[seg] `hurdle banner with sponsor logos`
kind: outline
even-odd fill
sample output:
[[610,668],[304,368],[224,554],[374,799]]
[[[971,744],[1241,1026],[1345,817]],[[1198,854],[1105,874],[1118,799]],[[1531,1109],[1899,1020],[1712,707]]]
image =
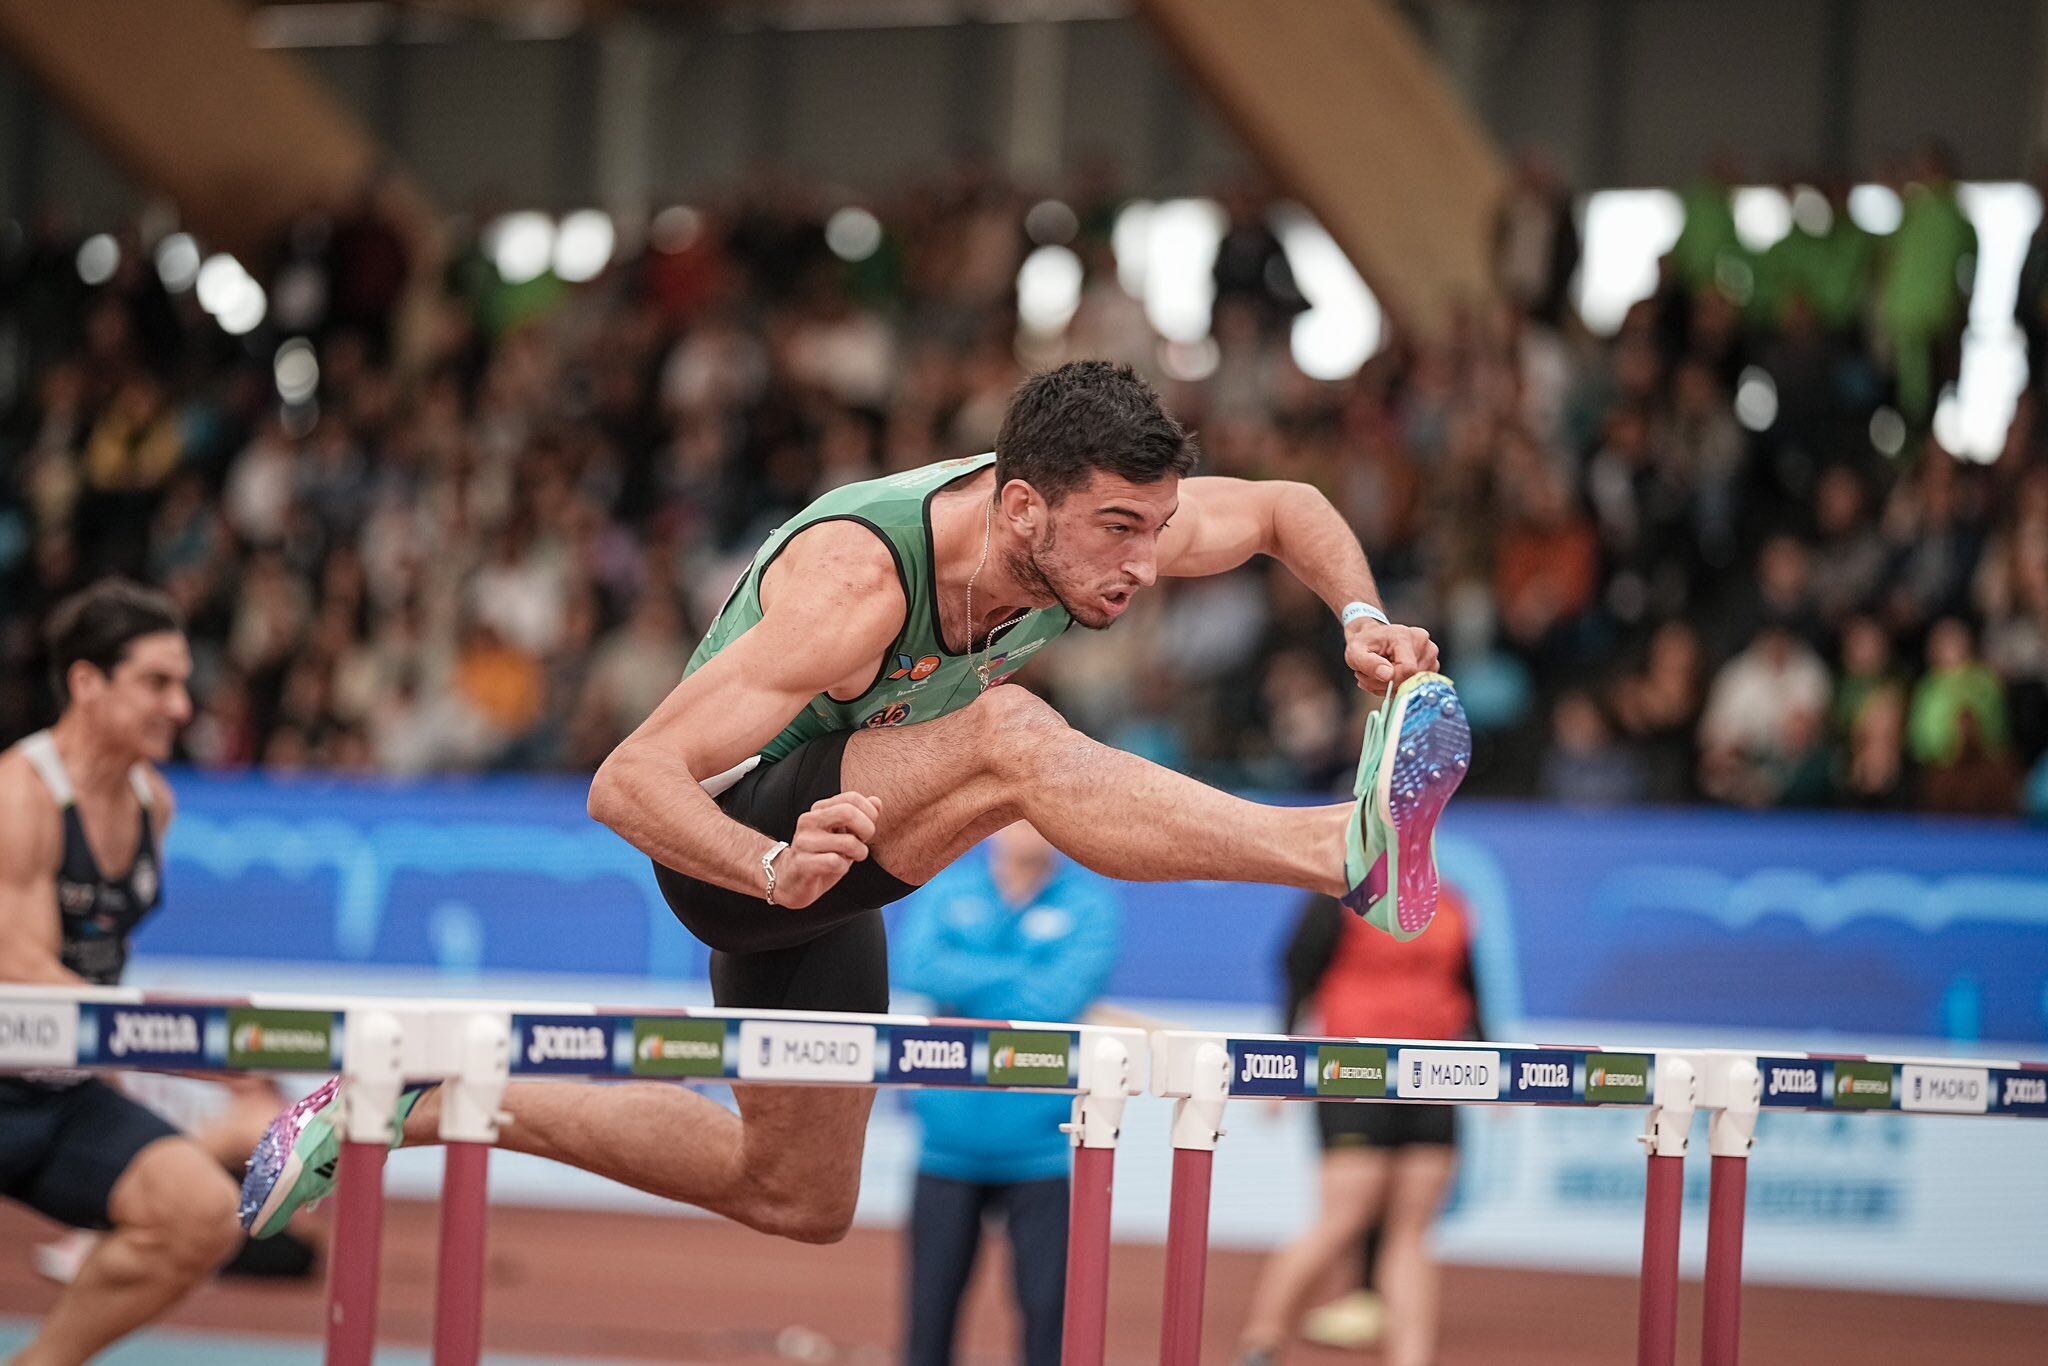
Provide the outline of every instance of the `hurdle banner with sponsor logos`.
[[[1681,1042],[1771,1055],[1864,1053],[2048,1057],[2048,830],[1954,820],[1694,811],[1572,812],[1460,800],[1448,811],[1438,846],[1443,875],[1474,910],[1476,964],[1490,1030],[1498,1036],[1654,1046]],[[705,950],[677,926],[639,854],[587,819],[579,780],[479,779],[400,785],[176,774],[182,814],[168,847],[168,906],[138,936],[135,980],[184,985],[249,981],[252,968],[357,986],[395,971],[479,991],[508,976],[527,994],[538,980],[615,980],[640,999],[687,1000],[704,982]],[[1922,1123],[1866,1126],[1856,1076],[1818,1066],[1814,1085],[1847,1088],[1849,1104],[1803,1115],[1765,1104],[1752,1176],[1750,1267],[1761,1278],[2048,1297],[2048,1167],[2028,1126],[1974,1125],[1967,1109]],[[1613,1140],[1633,1122],[1623,1110],[1563,1108],[1467,1113],[1458,1188],[1441,1244],[1461,1260],[1626,1269],[1643,1176]],[[1232,1033],[1273,1027],[1281,958],[1300,900],[1286,889],[1204,883],[1125,887],[1125,947],[1107,994],[1158,1018]],[[1266,1247],[1291,1235],[1314,1207],[1313,1137],[1305,1108],[1270,1124],[1240,1125],[1219,1161],[1247,1166],[1212,1212],[1219,1242]],[[901,1219],[916,1130],[901,1110],[884,1105],[875,1119],[864,1220]],[[731,1042],[677,1036],[648,1043],[641,1076],[727,1066]],[[1163,1237],[1165,1199],[1129,1171],[1118,1226],[1132,1236]],[[1966,1081],[1899,1074],[1900,1106],[1974,1106]],[[1396,1059],[1335,1058],[1334,1086],[1401,1085]],[[1514,1087],[1527,1061],[1561,1098],[1588,1085],[1553,1059],[1501,1059]],[[1270,1062],[1275,1086],[1321,1074],[1329,1060],[1307,1053]],[[2027,1105],[2026,1086],[1985,1106]],[[989,1064],[970,1055],[954,1076]]]
[[[1230,1098],[1353,1100],[1641,1107],[1656,1100],[1657,1052],[1545,1046],[1515,1047],[1491,1044],[1308,1039],[1280,1036],[1221,1037],[1230,1062]],[[1761,1078],[1759,1104],[1762,1108],[1829,1113],[1886,1110],[1931,1114],[2048,1118],[2048,1063],[1920,1060],[1818,1055],[1762,1055],[1753,1059]],[[1684,1057],[1689,1049],[1666,1049]]]
[[333,1070],[340,1062],[342,1041],[339,1016],[333,1011],[265,1008],[246,1005],[16,1001],[0,1004],[0,1067],[111,1067],[147,1071],[211,1070],[300,1072]]
[[[1071,1092],[1080,1086],[1079,1030],[1002,1022],[852,1021],[712,1011],[569,1013],[509,1012],[511,1077],[631,1078],[857,1085],[976,1087]],[[342,1062],[343,1014],[335,1009],[239,1002],[124,1002],[22,999],[0,986],[0,1070],[103,1068],[141,1071],[330,1072]]]
[[630,1077],[764,1082],[970,1086],[985,1084],[1005,1088],[1070,1090],[1077,1084],[1079,1062],[1074,1032],[978,1024],[866,1024],[767,1017],[709,1018],[673,1014],[605,1016],[513,1013],[512,1018],[512,1076]]

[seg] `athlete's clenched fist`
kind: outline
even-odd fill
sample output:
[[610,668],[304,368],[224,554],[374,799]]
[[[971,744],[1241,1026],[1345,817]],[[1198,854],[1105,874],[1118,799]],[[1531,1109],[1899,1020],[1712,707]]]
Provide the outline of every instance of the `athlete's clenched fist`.
[[1386,695],[1415,673],[1438,671],[1439,663],[1438,648],[1425,629],[1397,624],[1381,624],[1362,617],[1346,629],[1346,665],[1352,669],[1360,687],[1374,697]]
[[777,905],[801,909],[814,903],[842,878],[853,863],[867,858],[876,833],[881,803],[876,799],[857,792],[845,792],[817,801],[798,821],[789,844],[775,859],[774,899]]

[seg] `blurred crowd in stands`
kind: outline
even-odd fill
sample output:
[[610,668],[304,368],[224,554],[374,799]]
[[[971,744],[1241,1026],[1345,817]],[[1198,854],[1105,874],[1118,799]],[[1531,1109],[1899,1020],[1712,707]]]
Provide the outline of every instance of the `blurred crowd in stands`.
[[[1741,245],[1725,176],[1695,184],[1659,286],[1609,339],[1591,335],[1570,306],[1580,247],[1569,192],[1537,156],[1523,164],[1497,234],[1501,297],[1430,340],[1402,326],[1353,379],[1315,382],[1292,362],[1288,328],[1304,305],[1259,192],[1229,191],[1207,360],[1163,344],[1114,268],[1114,180],[1095,172],[1064,188],[1065,211],[1033,215],[1043,197],[965,166],[871,204],[881,237],[851,263],[826,246],[827,203],[808,185],[768,175],[697,208],[665,211],[590,283],[506,282],[475,230],[428,231],[396,185],[301,223],[249,268],[267,289],[269,316],[247,336],[226,336],[188,292],[170,293],[133,227],[108,279],[81,281],[78,231],[54,218],[0,232],[0,742],[48,719],[38,626],[52,601],[109,569],[168,587],[192,621],[199,715],[183,743],[195,765],[411,774],[492,769],[588,770],[665,695],[753,545],[779,520],[831,485],[990,447],[1008,395],[1027,368],[1082,354],[1135,364],[1200,435],[1207,473],[1301,479],[1324,490],[1359,530],[1395,618],[1431,627],[1481,734],[1470,792],[1590,803],[1692,802],[2048,814],[2048,442],[2033,385],[2048,386],[2048,246],[2029,253],[2019,306],[2036,373],[1996,462],[1959,461],[1930,435],[1968,307],[1975,241],[1938,151],[1903,176],[1898,230],[1877,238],[1850,220],[1843,185],[1805,189],[1793,232],[1761,254]],[[1279,569],[1258,562],[1228,577],[1167,585],[1110,632],[1064,640],[1025,676],[1092,734],[1219,782],[1266,789],[1322,789],[1350,774],[1360,720],[1330,613]],[[1070,245],[1085,271],[1078,310],[1061,335],[1019,332],[1016,279],[1035,238]],[[1767,376],[1776,410],[1738,416],[1738,393]]]

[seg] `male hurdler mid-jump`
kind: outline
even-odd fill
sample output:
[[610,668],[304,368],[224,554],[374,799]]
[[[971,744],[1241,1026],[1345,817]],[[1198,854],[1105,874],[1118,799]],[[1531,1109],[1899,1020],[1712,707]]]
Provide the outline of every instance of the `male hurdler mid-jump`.
[[[1470,730],[1426,630],[1387,623],[1365,555],[1340,514],[1311,486],[1193,476],[1193,442],[1130,369],[1080,361],[1027,380],[1012,399],[995,451],[832,490],[775,531],[757,553],[671,695],[601,766],[590,789],[590,812],[646,854],[677,918],[710,948],[713,992],[720,1006],[884,1013],[889,999],[882,908],[908,894],[997,828],[1025,819],[1078,862],[1116,879],[1257,881],[1330,894],[1397,938],[1421,933],[1436,908],[1435,823],[1470,762]],[[1107,629],[1157,577],[1223,574],[1259,553],[1278,558],[1343,619],[1347,663],[1367,693],[1387,699],[1370,717],[1351,803],[1282,808],[1243,800],[1085,737],[1025,688],[998,686],[1071,625]],[[513,1083],[501,1146],[548,1157],[796,1239],[839,1238],[853,1216],[872,1090],[738,1086],[738,1113],[673,1084]],[[282,1227],[294,1210],[328,1192],[338,1141],[332,1082],[280,1117],[250,1163],[242,1217],[259,1235]],[[440,1097],[431,1087],[405,1093],[401,1141],[434,1143]]]

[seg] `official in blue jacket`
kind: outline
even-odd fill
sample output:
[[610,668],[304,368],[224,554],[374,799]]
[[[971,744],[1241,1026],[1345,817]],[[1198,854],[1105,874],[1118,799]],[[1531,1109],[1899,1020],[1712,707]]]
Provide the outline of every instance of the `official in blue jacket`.
[[[985,1219],[1000,1215],[1010,1237],[1016,1295],[1023,1325],[1025,1366],[1059,1366],[1068,1221],[1070,1142],[1059,1128],[1070,1116],[1071,1096],[930,1090],[913,1093],[912,1104],[924,1126],[912,1215],[907,1366],[951,1366],[959,1307],[975,1261]],[[940,874],[910,900],[896,943],[894,977],[898,987],[930,997],[935,1013],[965,1017],[1061,1022],[1078,1020],[1104,989],[1118,952],[1123,912],[1110,882],[1062,858],[1036,830],[1021,821],[1000,831],[978,852]]]

